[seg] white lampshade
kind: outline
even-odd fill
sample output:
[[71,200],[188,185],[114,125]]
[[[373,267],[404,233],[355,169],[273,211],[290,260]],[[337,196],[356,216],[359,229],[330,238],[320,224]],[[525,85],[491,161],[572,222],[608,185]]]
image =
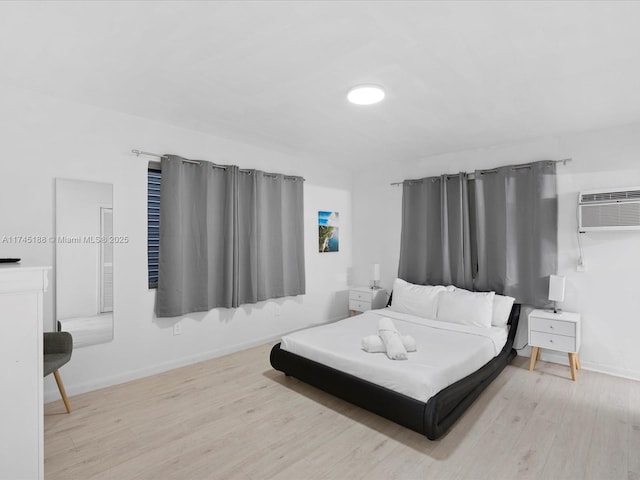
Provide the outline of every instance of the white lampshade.
[[379,281],[380,279],[380,264],[376,264],[373,264],[373,280],[375,281]]
[[563,302],[565,294],[565,277],[556,275],[549,275],[549,291],[548,298],[552,301]]

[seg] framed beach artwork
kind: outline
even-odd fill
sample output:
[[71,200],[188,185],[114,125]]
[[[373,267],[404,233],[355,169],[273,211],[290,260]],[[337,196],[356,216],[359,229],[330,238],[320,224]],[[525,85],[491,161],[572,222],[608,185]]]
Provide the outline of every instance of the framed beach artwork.
[[339,212],[319,211],[318,214],[319,242],[319,253],[332,252],[339,252]]

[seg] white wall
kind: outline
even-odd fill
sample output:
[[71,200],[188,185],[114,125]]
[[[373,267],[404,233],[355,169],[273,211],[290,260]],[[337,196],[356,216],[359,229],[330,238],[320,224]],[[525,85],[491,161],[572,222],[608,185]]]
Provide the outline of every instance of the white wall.
[[[278,338],[282,333],[347,316],[347,282],[351,261],[351,173],[322,159],[311,159],[289,151],[264,148],[42,95],[9,87],[0,87],[0,130],[2,134],[0,189],[0,236],[25,235],[48,237],[54,233],[54,179],[58,177],[112,183],[114,207],[114,236],[127,235],[131,241],[114,246],[114,341],[76,349],[71,362],[63,368],[62,374],[67,390],[71,395],[219,355]],[[155,292],[147,289],[146,252],[146,181],[147,159],[137,158],[129,152],[133,148],[261,169],[305,177],[305,232],[307,295],[189,315],[181,319],[155,319],[153,312]],[[321,255],[317,252],[317,210],[340,211],[341,252]],[[0,243],[0,257],[21,257],[24,264],[55,265],[54,243]],[[52,273],[45,303],[45,330],[53,330],[55,282]],[[58,399],[55,383],[48,377],[45,382],[45,399]],[[173,324],[182,321],[182,335],[173,336]]]
[[[583,273],[576,272],[578,254],[576,208],[578,192],[586,189],[640,185],[640,123],[601,131],[552,137],[489,148],[449,153],[419,160],[409,165],[390,164],[385,167],[360,174],[354,181],[354,240],[358,248],[354,250],[354,276],[357,282],[366,282],[372,262],[382,263],[382,285],[389,289],[397,272],[400,237],[402,188],[388,183],[408,179],[546,159],[572,158],[573,162],[558,166],[559,218],[559,274],[567,276],[566,299],[561,308],[582,313],[583,322],[581,358],[583,367],[628,377],[640,379],[640,349],[635,345],[640,333],[640,274],[640,232],[592,233],[583,235],[584,250],[589,270]],[[567,364],[566,356],[543,352],[543,358]],[[526,321],[515,343],[522,346],[526,341]],[[528,355],[528,348],[521,353]]]

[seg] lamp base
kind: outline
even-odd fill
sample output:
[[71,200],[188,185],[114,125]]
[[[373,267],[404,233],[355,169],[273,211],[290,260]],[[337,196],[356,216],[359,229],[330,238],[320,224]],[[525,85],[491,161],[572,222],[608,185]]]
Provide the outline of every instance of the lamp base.
[[371,282],[373,283],[371,287],[369,287],[373,290],[376,290],[381,289],[381,288],[378,283],[380,281],[374,280]]

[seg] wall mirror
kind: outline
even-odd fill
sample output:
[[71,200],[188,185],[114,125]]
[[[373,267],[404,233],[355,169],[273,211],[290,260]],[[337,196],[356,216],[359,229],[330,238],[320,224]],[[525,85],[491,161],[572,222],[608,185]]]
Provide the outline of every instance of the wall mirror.
[[56,179],[55,187],[56,265],[56,329],[72,333],[75,348],[109,341],[113,339],[113,190],[112,184],[95,182],[64,179]]

